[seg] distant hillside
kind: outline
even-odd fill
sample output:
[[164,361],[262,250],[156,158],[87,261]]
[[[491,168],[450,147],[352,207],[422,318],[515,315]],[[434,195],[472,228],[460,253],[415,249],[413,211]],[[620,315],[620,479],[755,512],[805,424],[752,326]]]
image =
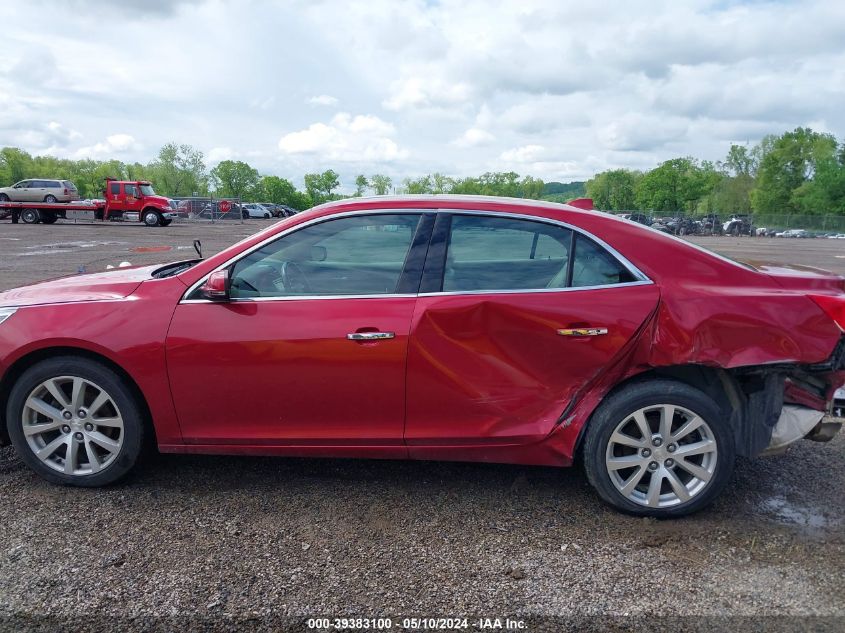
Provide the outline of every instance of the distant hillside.
[[584,197],[586,192],[584,181],[574,181],[569,183],[551,182],[545,183],[542,196],[542,199],[555,202],[565,202],[575,198]]

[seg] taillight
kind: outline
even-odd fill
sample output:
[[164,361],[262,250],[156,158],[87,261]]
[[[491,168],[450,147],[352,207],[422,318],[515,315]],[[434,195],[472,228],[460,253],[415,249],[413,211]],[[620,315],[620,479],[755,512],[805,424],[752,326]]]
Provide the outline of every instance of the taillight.
[[841,330],[845,331],[845,295],[838,296],[826,295],[808,295],[839,327]]
[[69,191],[66,187],[64,190],[64,195],[69,195]]

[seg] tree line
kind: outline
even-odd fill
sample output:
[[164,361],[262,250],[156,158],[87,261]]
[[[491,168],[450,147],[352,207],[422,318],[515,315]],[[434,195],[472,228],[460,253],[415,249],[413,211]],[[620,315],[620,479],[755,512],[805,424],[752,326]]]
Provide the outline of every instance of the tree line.
[[[714,162],[688,157],[673,158],[648,171],[621,169],[604,171],[585,182],[549,182],[511,172],[488,172],[476,177],[453,178],[439,172],[396,182],[384,174],[357,175],[354,195],[400,193],[447,193],[504,196],[562,201],[586,195],[594,199],[595,207],[606,211],[641,210],[664,214],[754,212],[772,214],[845,214],[845,143],[839,143],[832,135],[816,132],[806,127],[767,137],[754,146],[732,144],[724,160]],[[340,177],[333,169],[303,175],[304,190],[298,189],[291,180],[274,175],[264,175],[244,161],[225,160],[208,170],[203,153],[189,145],[169,143],[162,147],[155,159],[147,163],[125,163],[117,160],[67,159],[30,154],[12,146],[0,149],[0,187],[33,177],[73,180],[83,198],[101,197],[105,177],[151,181],[159,193],[171,197],[208,196],[270,202],[303,209],[340,197]]]
[[670,159],[647,172],[624,169],[617,169],[601,172],[586,182],[586,195],[593,198],[595,206],[604,210],[646,210],[665,214],[687,213],[736,213],[828,215],[845,214],[845,143],[838,143],[834,136],[801,127],[783,134],[766,136],[756,145],[731,145],[724,160],[715,162],[686,157]]

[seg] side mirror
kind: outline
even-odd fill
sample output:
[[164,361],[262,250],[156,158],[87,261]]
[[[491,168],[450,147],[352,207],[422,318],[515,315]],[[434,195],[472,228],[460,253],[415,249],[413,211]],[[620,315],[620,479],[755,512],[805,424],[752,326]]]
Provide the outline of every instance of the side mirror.
[[230,297],[229,288],[229,271],[226,269],[212,272],[204,284],[200,288],[201,294],[204,298],[212,301],[221,302],[229,301]]
[[311,247],[310,254],[310,260],[320,262],[327,260],[327,249],[323,246],[318,246],[316,245]]

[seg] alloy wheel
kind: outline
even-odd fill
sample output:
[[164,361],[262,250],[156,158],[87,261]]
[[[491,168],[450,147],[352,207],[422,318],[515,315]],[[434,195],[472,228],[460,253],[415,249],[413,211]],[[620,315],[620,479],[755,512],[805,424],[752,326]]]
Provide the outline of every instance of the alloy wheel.
[[718,456],[717,443],[713,431],[704,419],[689,409],[672,404],[658,404],[639,409],[624,418],[616,427],[611,435],[606,448],[605,465],[611,481],[618,491],[629,501],[651,508],[668,508],[688,502],[705,490],[715,473]]
[[51,469],[64,474],[76,476],[95,474],[109,467],[120,453],[124,438],[124,421],[115,401],[105,390],[92,381],[76,376],[60,376],[45,380],[35,387],[26,399],[22,414],[22,430],[28,445],[38,459]]

